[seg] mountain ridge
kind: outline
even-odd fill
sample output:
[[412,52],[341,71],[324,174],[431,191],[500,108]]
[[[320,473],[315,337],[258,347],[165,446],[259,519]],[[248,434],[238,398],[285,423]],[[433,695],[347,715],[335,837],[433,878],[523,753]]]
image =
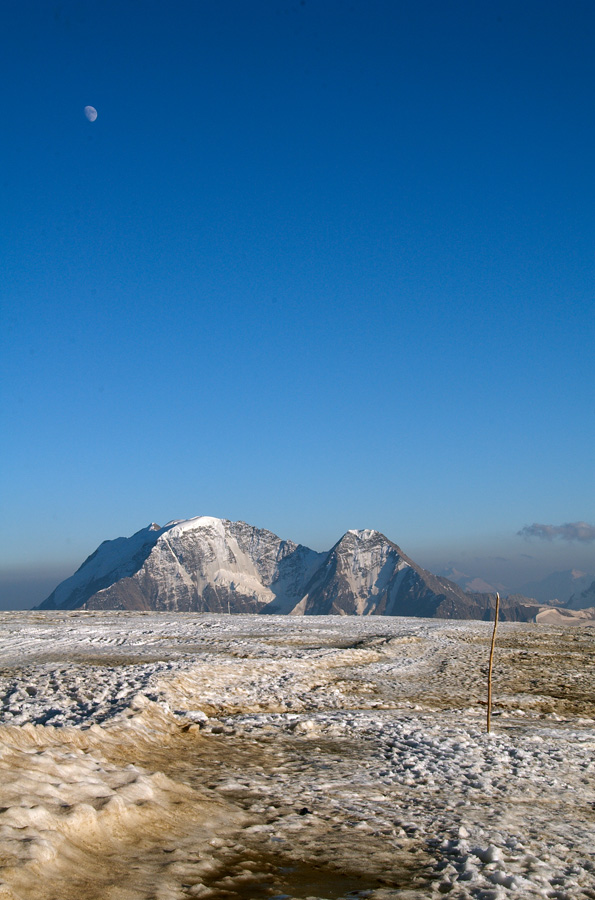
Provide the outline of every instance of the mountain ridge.
[[[154,523],[131,536],[103,542],[68,579],[62,582],[37,609],[116,609],[225,612],[296,615],[389,615],[452,618],[490,618],[495,604],[494,593],[470,593],[443,576],[432,574],[409,558],[398,545],[374,529],[348,530],[328,552],[318,552],[246,523],[200,515],[189,520],[174,520],[161,527]],[[502,619],[526,620],[537,614],[539,607],[521,597],[501,603]]]
[[550,605],[567,606],[570,601],[571,596],[579,594],[588,588],[595,578],[595,574],[589,574],[576,569],[554,571],[540,580],[525,583],[520,586],[519,592],[526,596],[533,598],[537,603]]
[[583,610],[595,607],[595,578],[587,588],[581,592],[574,594],[570,597],[566,604],[566,608],[572,610]]

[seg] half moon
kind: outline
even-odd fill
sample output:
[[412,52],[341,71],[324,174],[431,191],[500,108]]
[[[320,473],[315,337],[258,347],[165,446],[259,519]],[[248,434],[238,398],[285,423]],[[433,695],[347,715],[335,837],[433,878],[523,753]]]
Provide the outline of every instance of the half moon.
[[97,113],[96,109],[92,106],[86,106],[84,109],[84,113],[88,121],[93,122],[97,119]]

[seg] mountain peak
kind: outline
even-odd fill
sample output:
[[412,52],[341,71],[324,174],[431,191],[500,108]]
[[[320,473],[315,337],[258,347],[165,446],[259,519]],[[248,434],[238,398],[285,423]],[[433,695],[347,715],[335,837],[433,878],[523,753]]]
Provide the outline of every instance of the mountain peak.
[[351,529],[345,534],[349,535],[353,535],[359,539],[359,540],[366,541],[380,535],[379,531],[372,529]]
[[487,594],[466,594],[452,581],[432,575],[407,557],[396,544],[374,529],[351,529],[327,552],[320,553],[247,523],[208,516],[171,521],[161,529],[155,522],[128,538],[104,541],[71,577],[62,582],[40,606],[45,609],[111,609],[288,614],[295,615],[396,615],[453,618],[484,618],[490,611],[493,598]]
[[587,609],[595,606],[595,579],[594,581],[580,593],[576,593],[571,596],[567,603],[567,608],[575,610]]
[[209,516],[198,516],[183,520],[174,520],[168,523],[166,527],[170,532],[174,532],[179,535],[203,529],[212,529],[220,533],[223,532],[226,520]]
[[528,597],[535,598],[539,603],[565,605],[569,602],[571,595],[576,595],[587,589],[595,578],[595,574],[584,573],[576,569],[556,571],[538,581],[525,583],[519,587],[519,592]]

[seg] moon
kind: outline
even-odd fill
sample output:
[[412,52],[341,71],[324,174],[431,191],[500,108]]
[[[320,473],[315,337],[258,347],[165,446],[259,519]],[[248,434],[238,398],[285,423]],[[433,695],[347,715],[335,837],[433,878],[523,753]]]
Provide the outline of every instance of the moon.
[[85,106],[84,111],[85,116],[89,122],[94,122],[97,118],[97,110],[92,106]]

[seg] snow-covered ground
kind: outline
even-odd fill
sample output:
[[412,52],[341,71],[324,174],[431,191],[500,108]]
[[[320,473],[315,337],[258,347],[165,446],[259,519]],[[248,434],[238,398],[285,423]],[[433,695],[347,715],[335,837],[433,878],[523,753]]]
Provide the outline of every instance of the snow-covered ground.
[[495,669],[493,733],[485,734],[485,674],[491,629],[487,623],[375,617],[278,617],[73,611],[0,613],[0,898],[7,900],[177,900],[181,898],[423,898],[520,898],[595,899],[595,629],[513,624],[500,626]]

